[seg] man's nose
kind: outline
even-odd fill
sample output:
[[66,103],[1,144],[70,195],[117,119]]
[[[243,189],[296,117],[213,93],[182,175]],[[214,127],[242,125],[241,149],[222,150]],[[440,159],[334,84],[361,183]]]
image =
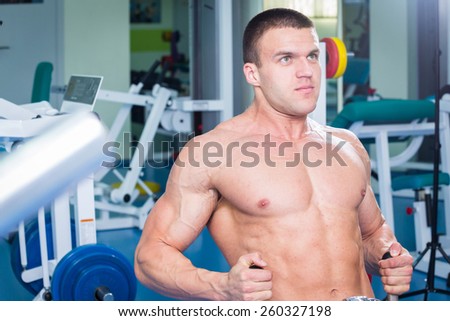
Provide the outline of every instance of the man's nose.
[[298,60],[296,67],[296,75],[298,78],[305,77],[311,77],[313,74],[313,67],[306,57]]

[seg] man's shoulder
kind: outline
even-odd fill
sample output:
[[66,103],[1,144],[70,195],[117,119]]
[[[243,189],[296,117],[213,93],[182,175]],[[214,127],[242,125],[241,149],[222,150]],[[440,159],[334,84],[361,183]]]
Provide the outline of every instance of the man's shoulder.
[[308,122],[309,126],[313,131],[324,134],[330,134],[343,140],[348,141],[348,140],[352,141],[356,139],[357,141],[357,139],[356,135],[352,132],[346,129],[334,127],[327,125],[322,124],[316,121],[311,118],[308,118]]
[[239,116],[235,116],[235,117],[220,123],[215,127],[209,131],[195,137],[194,136],[194,140],[202,144],[213,142],[226,142],[230,140],[236,139],[245,135],[243,131],[245,127],[242,120]]
[[355,133],[347,129],[331,127],[332,126],[324,126],[325,130],[333,136],[338,138],[345,142],[350,143],[351,146],[353,146],[360,156],[365,159],[368,160],[367,156],[367,152],[365,148],[360,140]]
[[229,139],[232,134],[232,132],[226,132],[228,131],[222,128],[217,127],[199,135],[194,136],[189,142],[190,144],[194,143],[197,145],[201,145],[210,144],[215,142],[219,143],[223,142],[228,139]]
[[343,140],[351,142],[358,142],[359,140],[355,133],[347,129],[342,128],[338,128],[330,126],[324,125],[323,127],[325,131]]

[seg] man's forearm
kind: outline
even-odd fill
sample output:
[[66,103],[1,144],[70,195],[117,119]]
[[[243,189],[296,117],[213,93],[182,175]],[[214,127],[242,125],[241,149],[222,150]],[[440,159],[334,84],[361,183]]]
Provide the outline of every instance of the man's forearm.
[[147,253],[152,253],[152,257],[142,253],[138,250],[136,256],[136,274],[139,281],[148,287],[164,295],[174,298],[188,300],[225,300],[224,284],[227,277],[227,273],[213,272],[205,269],[197,268],[179,251],[168,246],[158,246],[159,249],[146,250]]
[[378,262],[382,257],[388,250],[391,244],[396,241],[396,239],[392,231],[388,225],[385,222],[377,231],[368,237],[363,239],[364,252],[365,258],[365,263],[367,272],[373,275],[379,275],[379,271]]

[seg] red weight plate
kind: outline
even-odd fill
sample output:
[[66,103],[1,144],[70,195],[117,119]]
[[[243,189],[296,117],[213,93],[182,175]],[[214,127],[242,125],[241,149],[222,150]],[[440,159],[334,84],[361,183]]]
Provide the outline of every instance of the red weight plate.
[[336,73],[338,69],[339,63],[339,52],[337,46],[335,42],[332,38],[322,38],[324,39],[320,40],[326,44],[326,78],[328,79],[333,78]]

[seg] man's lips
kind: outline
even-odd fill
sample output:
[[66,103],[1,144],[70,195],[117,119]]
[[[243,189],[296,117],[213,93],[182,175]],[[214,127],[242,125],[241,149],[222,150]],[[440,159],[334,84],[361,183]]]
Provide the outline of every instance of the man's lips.
[[309,93],[313,91],[314,90],[314,86],[300,86],[295,89],[295,91],[303,93]]

